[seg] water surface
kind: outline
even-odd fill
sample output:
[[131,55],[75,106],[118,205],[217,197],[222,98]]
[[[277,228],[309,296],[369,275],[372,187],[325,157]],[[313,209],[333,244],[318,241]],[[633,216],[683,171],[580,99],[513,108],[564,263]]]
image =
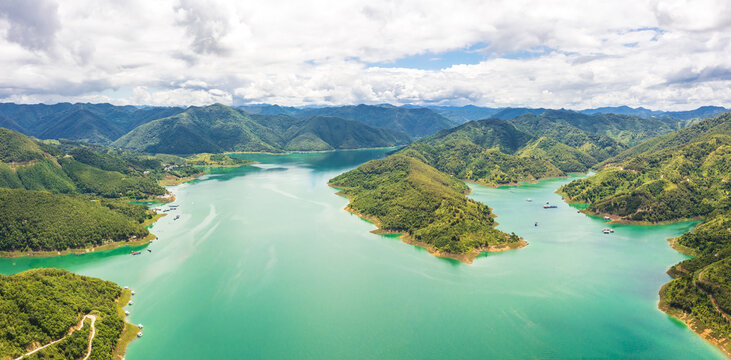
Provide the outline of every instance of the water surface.
[[[129,307],[131,322],[145,324],[144,337],[131,343],[126,359],[279,358],[349,358],[354,359],[433,358],[563,359],[567,358],[716,359],[725,357],[681,324],[656,309],[660,286],[669,280],[665,269],[685,257],[669,247],[664,239],[686,232],[694,223],[653,226],[616,225],[614,235],[602,235],[603,221],[578,213],[552,192],[571,179],[555,179],[517,187],[489,188],[474,186],[473,198],[491,205],[497,215],[500,229],[522,235],[531,245],[519,250],[482,256],[472,266],[431,256],[425,251],[390,237],[371,234],[372,225],[342,210],[347,201],[326,185],[328,179],[367,160],[384,156],[386,149],[278,156],[242,154],[260,165],[226,170],[174,188],[178,198],[180,220],[164,217],[151,230],[160,237],[141,256],[130,256],[125,248],[95,254],[49,258],[0,259],[0,273],[8,274],[38,267],[61,267],[75,272],[111,280],[136,290],[135,304]],[[557,209],[543,210],[546,200],[559,205]]]

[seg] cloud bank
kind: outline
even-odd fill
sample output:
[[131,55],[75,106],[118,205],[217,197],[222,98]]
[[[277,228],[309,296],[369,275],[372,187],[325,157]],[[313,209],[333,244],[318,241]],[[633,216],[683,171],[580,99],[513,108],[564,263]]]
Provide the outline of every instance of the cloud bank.
[[[5,0],[0,6],[0,100],[28,103],[70,101],[149,105],[182,105],[268,103],[287,105],[375,103],[553,107],[579,108],[625,105],[677,110],[711,104],[731,107],[731,3],[725,0],[537,1],[431,1],[341,0],[269,1],[131,0],[125,2],[106,0]],[[410,57],[427,55],[438,60],[441,53],[478,52],[480,61],[454,61],[440,69],[388,65],[407,63]]]

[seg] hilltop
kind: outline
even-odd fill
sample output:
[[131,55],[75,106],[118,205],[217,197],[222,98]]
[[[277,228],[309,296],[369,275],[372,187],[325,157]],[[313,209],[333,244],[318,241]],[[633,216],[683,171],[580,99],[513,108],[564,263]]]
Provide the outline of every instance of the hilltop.
[[355,169],[340,175],[330,180],[330,185],[340,189],[342,194],[351,200],[347,209],[374,222],[382,231],[402,233],[406,234],[405,241],[424,247],[437,256],[452,257],[469,263],[482,251],[497,251],[524,246],[524,242],[513,234],[509,235],[494,229],[495,223],[489,207],[463,196],[469,189],[465,184],[413,158],[396,154],[386,158],[368,162]]
[[220,104],[203,107],[192,107],[179,114],[150,122],[136,128],[113,143],[112,146],[136,151],[152,153],[189,154],[206,152],[217,153],[229,151],[250,152],[319,151],[326,150],[383,147],[406,144],[411,141],[407,135],[392,130],[372,128],[358,122],[327,116],[315,116],[307,118],[299,118],[283,115],[261,115],[251,114]]

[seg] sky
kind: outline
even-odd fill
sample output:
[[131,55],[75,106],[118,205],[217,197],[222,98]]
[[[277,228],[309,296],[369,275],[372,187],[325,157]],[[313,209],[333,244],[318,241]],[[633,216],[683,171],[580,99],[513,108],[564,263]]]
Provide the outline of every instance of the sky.
[[393,1],[310,0],[222,1],[194,0],[0,0],[0,102],[34,103],[83,102],[143,105],[204,105],[218,102],[229,105],[265,103],[295,106],[358,104],[478,105],[492,107],[520,106],[579,109],[623,105],[663,110],[685,110],[708,104],[731,107],[731,0],[659,0],[569,1],[413,0]]

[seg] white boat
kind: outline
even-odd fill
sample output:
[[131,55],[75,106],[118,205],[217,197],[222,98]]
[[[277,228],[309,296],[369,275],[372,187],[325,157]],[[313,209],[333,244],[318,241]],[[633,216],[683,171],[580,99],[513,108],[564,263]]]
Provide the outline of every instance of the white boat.
[[131,295],[135,295],[135,291],[133,289],[131,292]]
[[129,301],[128,304],[128,305],[132,305],[135,303],[133,301]]
[[138,324],[138,326],[141,330],[144,326],[142,324]]
[[137,333],[137,337],[142,337],[143,335],[141,331]]
[[130,315],[130,312],[129,311],[125,311],[125,315]]

